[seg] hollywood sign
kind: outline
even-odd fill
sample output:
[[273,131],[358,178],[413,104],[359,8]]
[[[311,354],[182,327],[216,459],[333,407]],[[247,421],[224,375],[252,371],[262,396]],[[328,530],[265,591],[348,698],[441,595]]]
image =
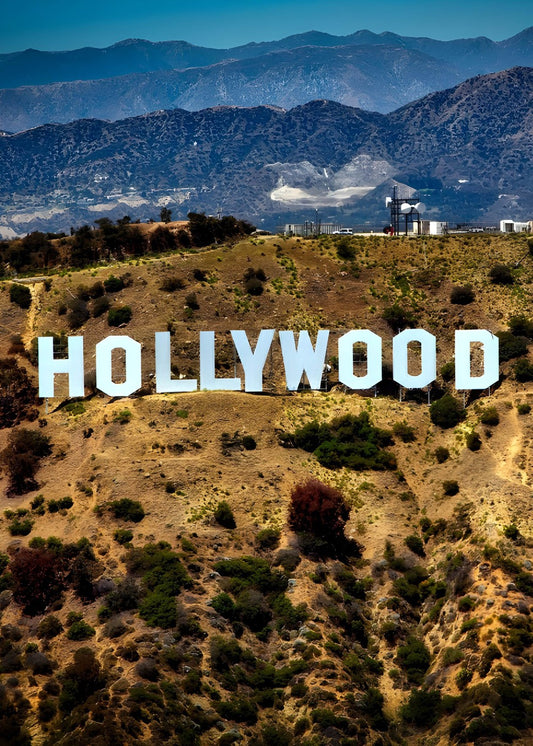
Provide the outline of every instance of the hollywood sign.
[[[241,377],[222,378],[216,377],[215,352],[215,332],[202,330],[199,334],[199,379],[172,378],[170,332],[155,332],[155,377],[157,393],[180,393],[201,390],[242,390]],[[110,396],[128,396],[142,387],[142,345],[128,336],[109,336],[96,344],[96,388]],[[499,376],[499,339],[488,330],[477,329],[455,331],[455,386],[457,390],[484,389],[495,383]],[[382,339],[370,330],[359,329],[346,332],[337,341],[339,382],[354,390],[370,389],[382,380]],[[408,329],[395,336],[392,341],[393,379],[401,386],[409,389],[426,387],[436,379],[436,337],[422,329]],[[305,374],[312,389],[320,389],[327,360],[329,330],[319,330],[314,346],[308,332],[278,331],[287,387],[291,391],[297,390]],[[84,341],[82,336],[68,337],[67,357],[55,358],[52,337],[38,337],[39,396],[43,398],[54,397],[55,375],[67,374],[70,397],[84,397]],[[233,329],[231,336],[244,373],[244,391],[260,393],[263,389],[263,370],[274,339],[275,329],[261,330],[253,351],[245,331]],[[366,372],[361,376],[354,372],[354,345],[366,345]],[[472,347],[475,343],[481,348],[483,359],[483,372],[477,376],[472,374]],[[123,380],[116,382],[113,373],[113,354],[120,350],[124,358]],[[420,352],[418,364],[419,372],[415,375],[409,372],[410,343],[418,343]]]

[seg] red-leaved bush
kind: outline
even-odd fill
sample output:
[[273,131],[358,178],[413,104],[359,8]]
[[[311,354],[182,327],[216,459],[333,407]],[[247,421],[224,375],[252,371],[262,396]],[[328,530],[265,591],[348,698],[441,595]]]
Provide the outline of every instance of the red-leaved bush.
[[323,483],[316,479],[309,479],[308,481],[295,485],[291,493],[291,501],[288,519],[289,525],[295,532],[309,532],[330,542],[344,538],[344,528],[349,516],[350,509],[340,491]]
[[22,547],[15,555],[9,566],[13,579],[13,594],[15,601],[23,607],[25,612],[30,615],[42,614],[49,605],[60,598],[66,586],[63,561],[57,554],[45,549],[31,549]]

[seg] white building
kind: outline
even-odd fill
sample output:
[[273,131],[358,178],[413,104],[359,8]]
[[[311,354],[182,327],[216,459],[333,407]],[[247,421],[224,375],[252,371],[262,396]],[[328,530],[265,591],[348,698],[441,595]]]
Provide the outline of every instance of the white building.
[[441,221],[437,221],[421,220],[421,233],[424,235],[441,235],[446,234],[448,226],[446,222]]
[[532,221],[526,222],[519,222],[508,219],[500,220],[500,231],[503,233],[526,232],[531,232],[531,227]]

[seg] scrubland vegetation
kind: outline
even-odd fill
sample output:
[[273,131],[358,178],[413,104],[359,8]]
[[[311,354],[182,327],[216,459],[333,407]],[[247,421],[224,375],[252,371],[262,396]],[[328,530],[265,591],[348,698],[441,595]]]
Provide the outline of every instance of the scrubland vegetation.
[[[179,247],[157,226],[161,257],[147,254],[136,240],[116,248],[133,227],[127,222],[51,239],[46,262],[31,264],[44,245],[34,238],[17,242],[28,273],[62,264],[43,281],[20,284],[5,279],[0,290],[0,444],[2,507],[0,522],[0,742],[8,744],[110,743],[346,745],[527,743],[533,731],[533,627],[531,374],[533,264],[525,238],[486,236],[410,240],[379,237],[306,240],[238,237],[226,245],[218,223],[203,217]],[[265,365],[266,396],[221,391],[157,396],[147,365],[140,395],[118,402],[97,392],[93,370],[87,374],[85,398],[69,401],[59,381],[57,397],[46,404],[36,397],[36,336],[53,335],[57,355],[64,355],[67,334],[84,334],[89,361],[92,344],[110,333],[108,312],[130,308],[124,332],[150,346],[154,330],[171,332],[173,377],[196,377],[197,331],[214,328],[217,335],[217,377],[241,375],[225,334],[231,328],[331,329],[333,334],[360,327],[372,329],[384,337],[384,377],[376,390],[353,393],[338,384],[334,345],[330,349],[330,370],[323,391],[282,391],[279,352]],[[492,390],[464,394],[453,387],[453,329],[474,326],[498,332],[502,353],[501,380]],[[393,332],[415,324],[438,336],[439,374],[430,391],[401,391],[393,381],[387,340]],[[93,253],[84,271],[71,267],[73,249]],[[365,367],[365,350],[355,350],[354,366]]]

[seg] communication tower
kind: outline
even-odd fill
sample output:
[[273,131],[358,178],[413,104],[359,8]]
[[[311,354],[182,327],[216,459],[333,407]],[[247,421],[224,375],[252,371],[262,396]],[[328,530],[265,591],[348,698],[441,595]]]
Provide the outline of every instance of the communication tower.
[[391,219],[390,224],[390,228],[393,235],[397,235],[403,230],[406,236],[409,232],[421,234],[421,215],[426,210],[426,206],[415,197],[403,197],[398,195],[398,186],[393,186],[393,197],[387,197],[385,201],[386,206],[390,208]]

